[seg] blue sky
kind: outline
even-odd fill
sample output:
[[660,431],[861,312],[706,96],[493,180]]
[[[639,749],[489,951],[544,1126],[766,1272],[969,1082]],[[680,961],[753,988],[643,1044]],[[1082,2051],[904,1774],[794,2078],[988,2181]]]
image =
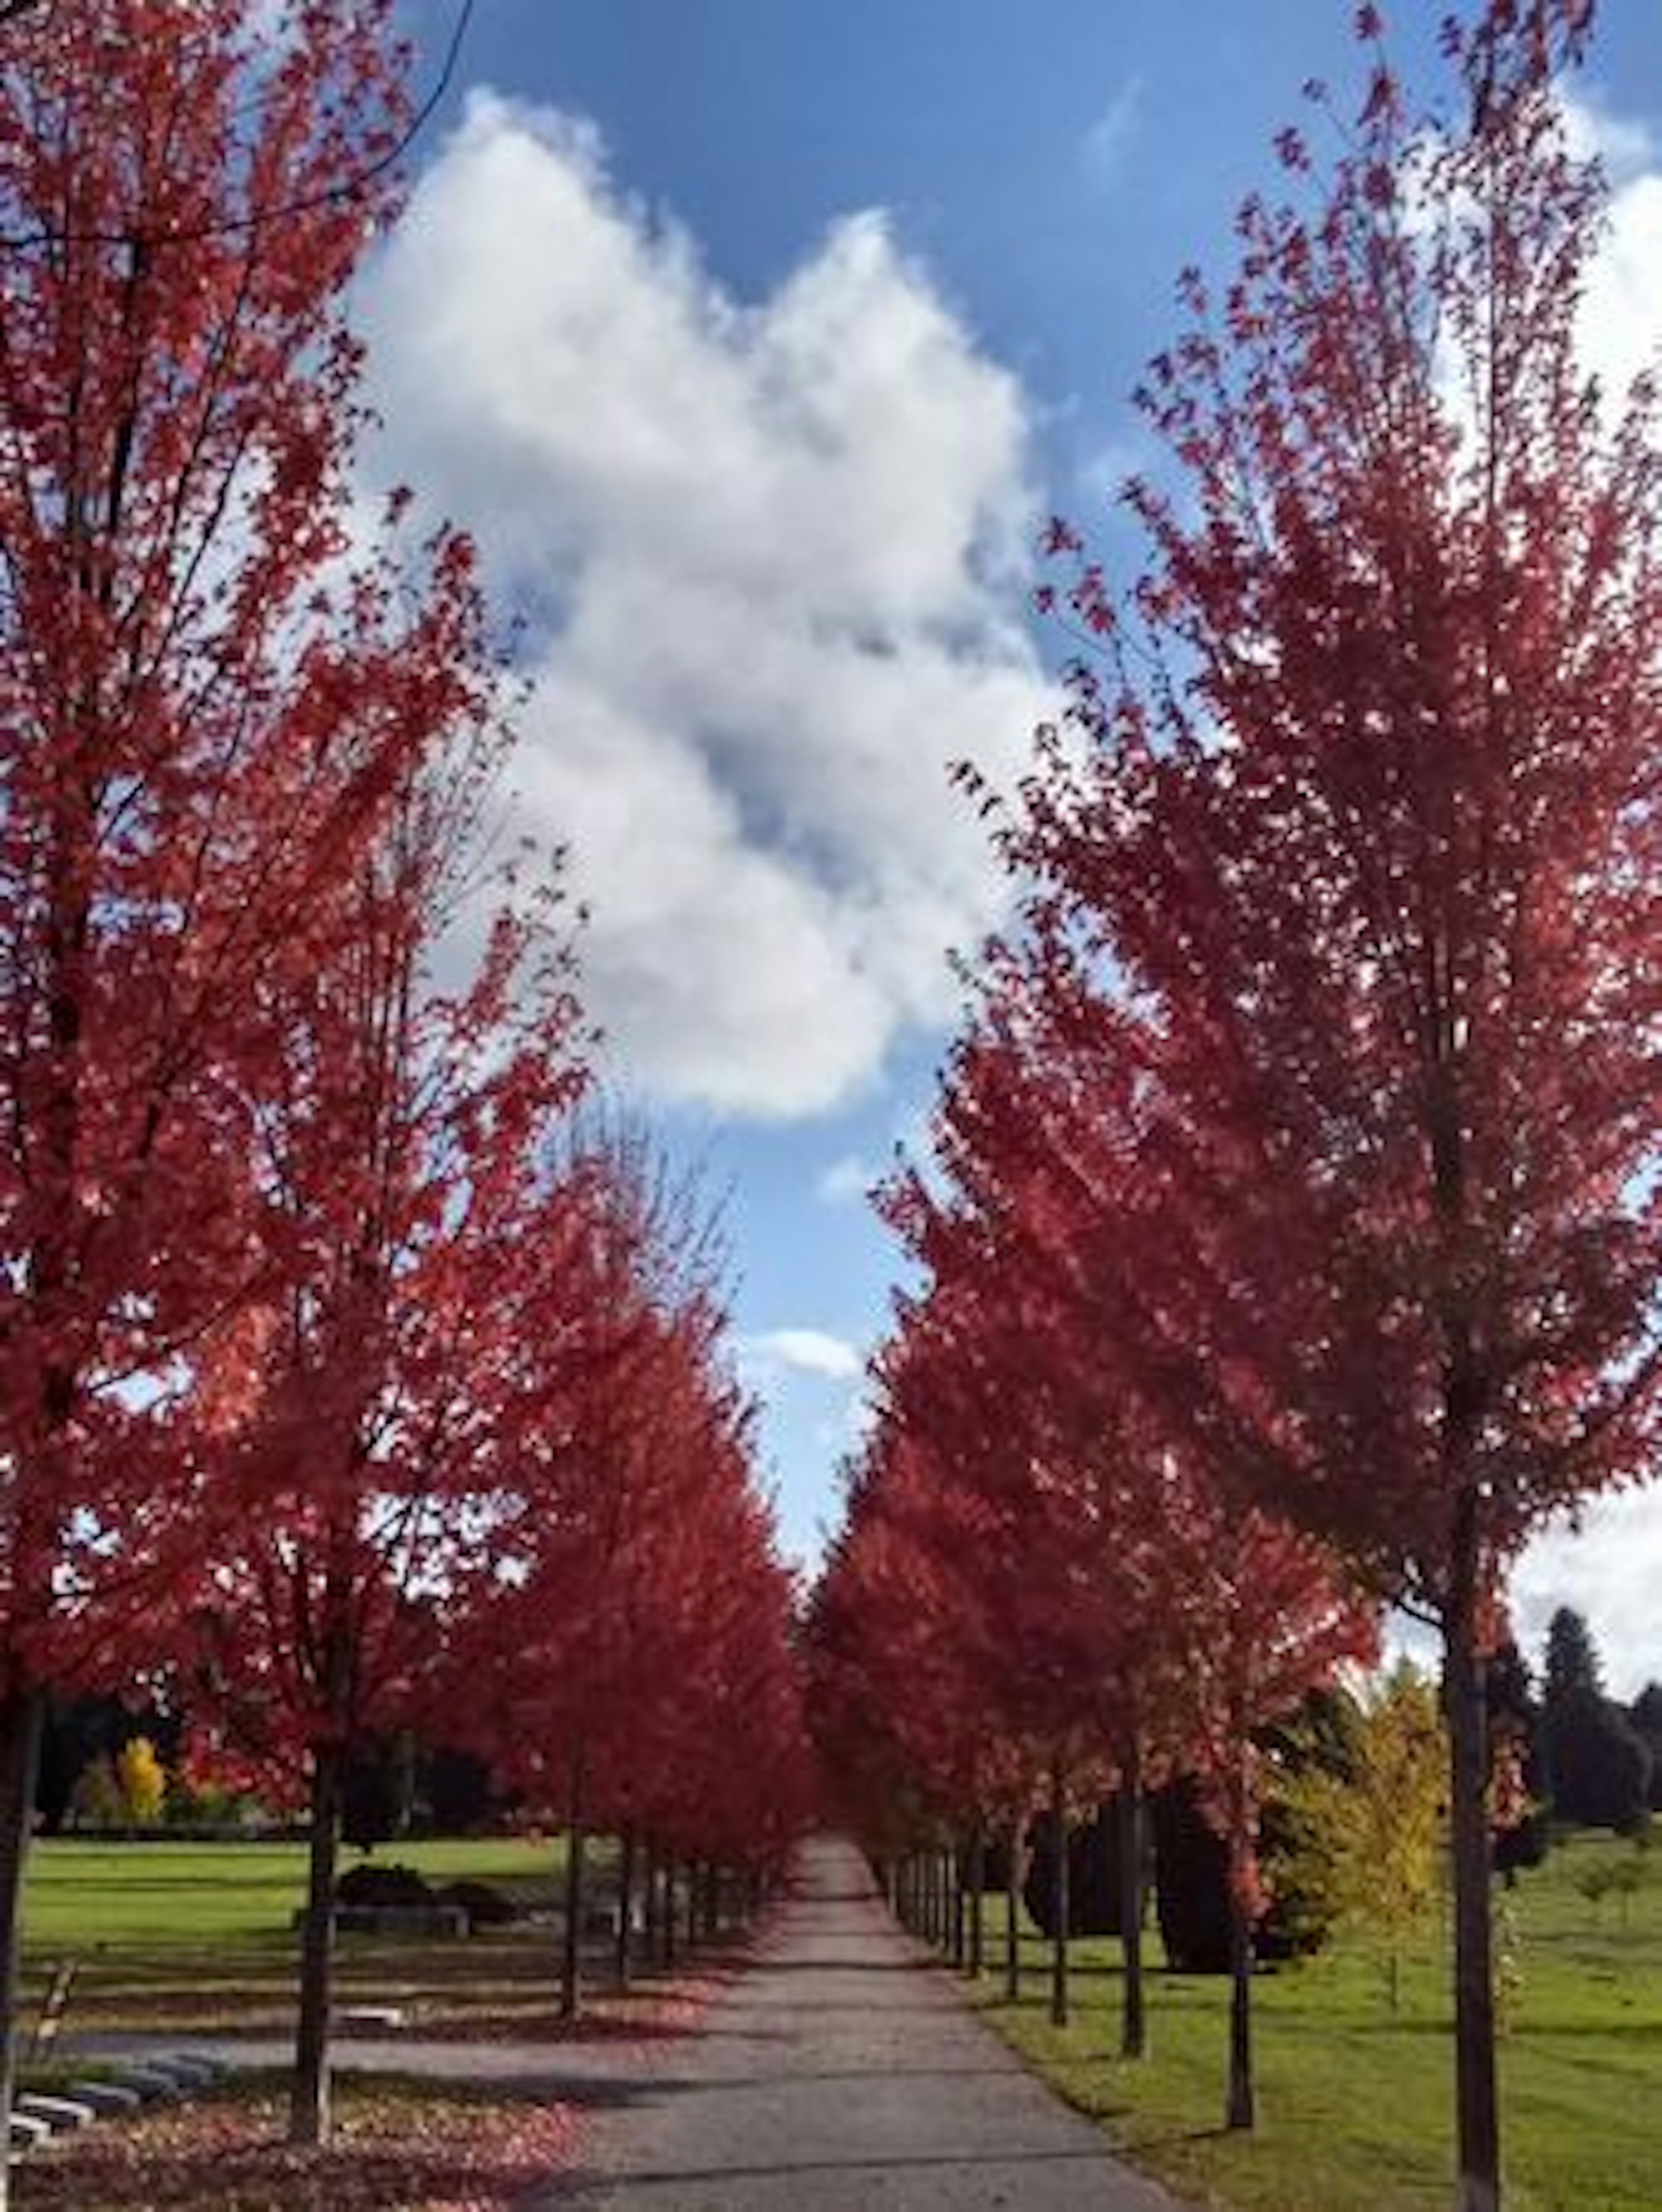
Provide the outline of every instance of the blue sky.
[[[412,204],[363,289],[386,470],[477,530],[503,597],[526,613],[531,694],[515,795],[528,824],[550,841],[570,839],[576,885],[594,908],[586,958],[591,1000],[612,1039],[608,1069],[725,1198],[747,1368],[764,1400],[786,1542],[806,1554],[835,1510],[834,1467],[856,1431],[859,1361],[882,1328],[897,1260],[858,1193],[923,1114],[954,1000],[943,957],[997,919],[1001,887],[944,776],[959,752],[1010,773],[1045,702],[1045,647],[1026,623],[1024,562],[1037,516],[1054,507],[1105,529],[1108,488],[1139,448],[1128,392],[1169,333],[1176,271],[1224,260],[1234,204],[1271,175],[1270,136],[1300,114],[1303,80],[1348,81],[1350,6],[1330,0],[1172,0],[1164,8],[1036,0],[478,0],[454,91],[419,145]],[[1662,278],[1662,60],[1653,0],[1610,0],[1582,96],[1623,191],[1599,342],[1621,361],[1656,334],[1650,271]],[[1643,1500],[1531,1564],[1525,1626],[1560,1595],[1590,1611],[1621,1677],[1662,1670],[1647,1587],[1662,1547],[1662,1513]],[[405,19],[430,72],[460,0],[406,0]],[[1426,70],[1437,9],[1415,3],[1392,42],[1412,70]]]

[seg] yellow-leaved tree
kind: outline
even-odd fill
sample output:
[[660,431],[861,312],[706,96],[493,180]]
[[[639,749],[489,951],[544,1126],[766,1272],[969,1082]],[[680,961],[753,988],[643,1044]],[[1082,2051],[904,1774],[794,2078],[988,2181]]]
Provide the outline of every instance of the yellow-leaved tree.
[[167,1771],[150,1739],[142,1735],[131,1739],[122,1746],[116,1758],[117,1777],[130,1821],[136,1826],[152,1826],[161,1820],[167,1792]]
[[1375,1940],[1384,1952],[1391,2009],[1399,2008],[1402,1948],[1432,1917],[1444,1892],[1447,1863],[1447,1743],[1435,1686],[1405,1658],[1361,1692],[1348,1744],[1350,1771],[1342,1775],[1314,1764],[1285,1775],[1275,1791],[1288,1816],[1300,1888],[1333,1919]]

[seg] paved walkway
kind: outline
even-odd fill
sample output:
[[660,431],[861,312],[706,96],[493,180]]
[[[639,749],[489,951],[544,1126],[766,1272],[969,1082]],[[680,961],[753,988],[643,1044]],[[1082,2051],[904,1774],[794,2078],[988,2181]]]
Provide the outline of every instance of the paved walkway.
[[861,1857],[849,1844],[825,1838],[807,1847],[800,1885],[754,1965],[717,1999],[698,2033],[594,2123],[585,2166],[534,2200],[547,2212],[1178,2212],[1172,2199],[1108,2155],[1095,2129],[1058,2103],[965,2006],[945,1972],[927,1964],[881,1906]]

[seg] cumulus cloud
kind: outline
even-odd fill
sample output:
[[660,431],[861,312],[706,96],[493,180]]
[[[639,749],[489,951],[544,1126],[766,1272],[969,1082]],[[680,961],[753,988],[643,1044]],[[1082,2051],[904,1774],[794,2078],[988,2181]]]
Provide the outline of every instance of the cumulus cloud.
[[1578,159],[1599,158],[1612,182],[1621,186],[1655,164],[1656,143],[1649,125],[1641,118],[1626,117],[1613,110],[1602,91],[1584,82],[1564,82],[1560,88],[1560,100],[1565,118],[1570,149]]
[[1659,1562],[1662,1562],[1662,1486],[1598,1500],[1586,1510],[1579,1532],[1566,1528],[1549,1532],[1532,1545],[1515,1571],[1511,1595],[1516,1634],[1527,1653],[1538,1661],[1550,1614],[1562,1604],[1585,1615],[1603,1655],[1610,1692],[1629,1701],[1650,1680],[1662,1680],[1662,1616],[1657,1603]]
[[[1604,1653],[1614,1693],[1630,1698],[1649,1680],[1662,1679],[1662,1621],[1656,1605],[1657,1562],[1662,1559],[1662,1489],[1654,1487],[1598,1502],[1587,1510],[1579,1533],[1568,1528],[1549,1532],[1531,1547],[1513,1579],[1513,1602],[1520,1640],[1537,1655],[1551,1612],[1563,1603],[1586,1614]],[[1662,261],[1662,152],[1647,125],[1616,114],[1598,100],[1578,92],[1564,99],[1572,145],[1579,154],[1599,155],[1612,185],[1606,240],[1588,275],[1579,334],[1582,356],[1608,395],[1618,400],[1635,375],[1656,365],[1662,345],[1662,296],[1655,279]]]
[[1656,364],[1662,341],[1662,299],[1655,277],[1662,261],[1662,167],[1654,139],[1647,127],[1614,113],[1598,101],[1572,93],[1562,100],[1572,146],[1581,155],[1598,155],[1612,185],[1606,239],[1588,274],[1578,337],[1585,362],[1610,398],[1619,399],[1635,376]]
[[570,848],[576,889],[594,910],[585,949],[586,993],[627,1082],[648,1093],[734,1112],[791,1116],[832,1108],[870,1082],[903,1028],[950,1019],[955,999],[942,951],[976,941],[1005,898],[975,817],[947,787],[947,764],[964,753],[1009,775],[1046,702],[1020,609],[1031,512],[1028,416],[1018,381],[991,361],[876,213],[840,222],[767,298],[742,301],[713,279],[690,237],[619,191],[594,132],[569,119],[476,94],[367,281],[362,307],[386,431],[375,463],[476,531],[497,585],[523,615],[529,691],[514,787],[529,829]]
[[741,1364],[759,1380],[785,1371],[840,1382],[858,1381],[863,1374],[863,1363],[858,1351],[844,1340],[816,1328],[791,1327],[746,1335],[738,1346]]
[[[1659,1562],[1662,1560],[1662,1484],[1647,1488],[1613,1495],[1589,1504],[1576,1527],[1567,1523],[1548,1529],[1531,1544],[1514,1569],[1507,1593],[1512,1630],[1527,1660],[1539,1671],[1551,1614],[1561,1607],[1569,1607],[1585,1616],[1601,1656],[1609,1693],[1629,1703],[1649,1681],[1662,1681],[1662,1619],[1656,1601]],[[1404,1616],[1392,1615],[1387,1642],[1391,1656],[1403,1652],[1432,1672],[1441,1663],[1439,1643],[1431,1629]]]

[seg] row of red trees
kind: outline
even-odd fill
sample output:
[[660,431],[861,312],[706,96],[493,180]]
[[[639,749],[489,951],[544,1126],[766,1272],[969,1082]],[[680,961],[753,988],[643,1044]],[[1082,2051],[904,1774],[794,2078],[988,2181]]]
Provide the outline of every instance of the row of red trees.
[[490,785],[501,757],[502,676],[466,541],[445,531],[413,543],[406,493],[369,514],[354,485],[360,362],[343,296],[368,238],[393,218],[408,105],[387,3],[252,10],[240,0],[91,0],[73,9],[8,9],[0,42],[0,2005],[13,2014],[19,1896],[45,1694],[167,1662],[218,1734],[310,1794],[315,1844],[295,2133],[326,2129],[327,1897],[343,1761],[367,1731],[442,1711],[447,1736],[478,1734],[527,1800],[563,1820],[650,1825],[668,1848],[734,1856],[776,1848],[801,1804],[785,1583],[751,1479],[749,1416],[728,1370],[718,1284],[697,1223],[639,1146],[581,1136],[582,1044],[560,917],[545,898],[508,899],[466,983],[443,994]]
[[[1117,1806],[1124,2056],[1142,2056],[1147,2035],[1141,1950],[1146,1792],[1190,1777],[1227,1849],[1233,1998],[1227,2112],[1232,2126],[1253,2124],[1250,1995],[1254,1929],[1267,1901],[1258,1854],[1261,1774],[1254,1735],[1375,1649],[1375,1610],[1354,1591],[1329,1550],[1278,1516],[1240,1504],[1137,1385],[1097,1306],[1098,1240],[1123,1224],[1081,1196],[1106,1197],[1116,1165],[1101,1146],[1088,1081],[1068,1081],[1025,1038],[983,1032],[958,1049],[937,1116],[935,1172],[910,1174],[889,1193],[888,1209],[928,1276],[879,1363],[880,1413],[813,1610],[815,1730],[848,1809],[875,1848],[889,1854],[935,1832],[953,1835],[967,1861],[994,1834],[1013,1873],[1036,1816],[1052,1821],[1050,1866],[1066,1884],[1066,1826],[1112,1796]],[[1054,1900],[1052,2016],[1067,2018],[1066,1887]]]
[[[1358,112],[1281,139],[1288,201],[1248,201],[1227,284],[1184,277],[1184,329],[1139,397],[1164,459],[1126,497],[1148,558],[1124,596],[1064,523],[1050,534],[1064,579],[1041,596],[1080,641],[1069,710],[1011,799],[980,788],[1026,903],[1020,937],[989,955],[938,1121],[936,1170],[892,1201],[929,1278],[886,1367],[886,1413],[821,1610],[831,1712],[881,1727],[905,1770],[965,1803],[976,1745],[1081,1747],[1134,1774],[1152,1752],[1196,1758],[1229,1822],[1249,1786],[1258,1632],[1299,1649],[1318,1561],[1440,1631],[1452,1754],[1458,2143],[1463,2212],[1499,2205],[1484,1672],[1510,1560],[1552,1513],[1654,1467],[1659,1395],[1662,981],[1662,479],[1653,380],[1603,392],[1582,366],[1580,325],[1608,194],[1559,104],[1592,29],[1586,0],[1490,0],[1442,35],[1452,89],[1445,106],[1412,109],[1386,63],[1378,10],[1357,11],[1367,86]],[[941,1593],[921,1620],[901,1593]]]

